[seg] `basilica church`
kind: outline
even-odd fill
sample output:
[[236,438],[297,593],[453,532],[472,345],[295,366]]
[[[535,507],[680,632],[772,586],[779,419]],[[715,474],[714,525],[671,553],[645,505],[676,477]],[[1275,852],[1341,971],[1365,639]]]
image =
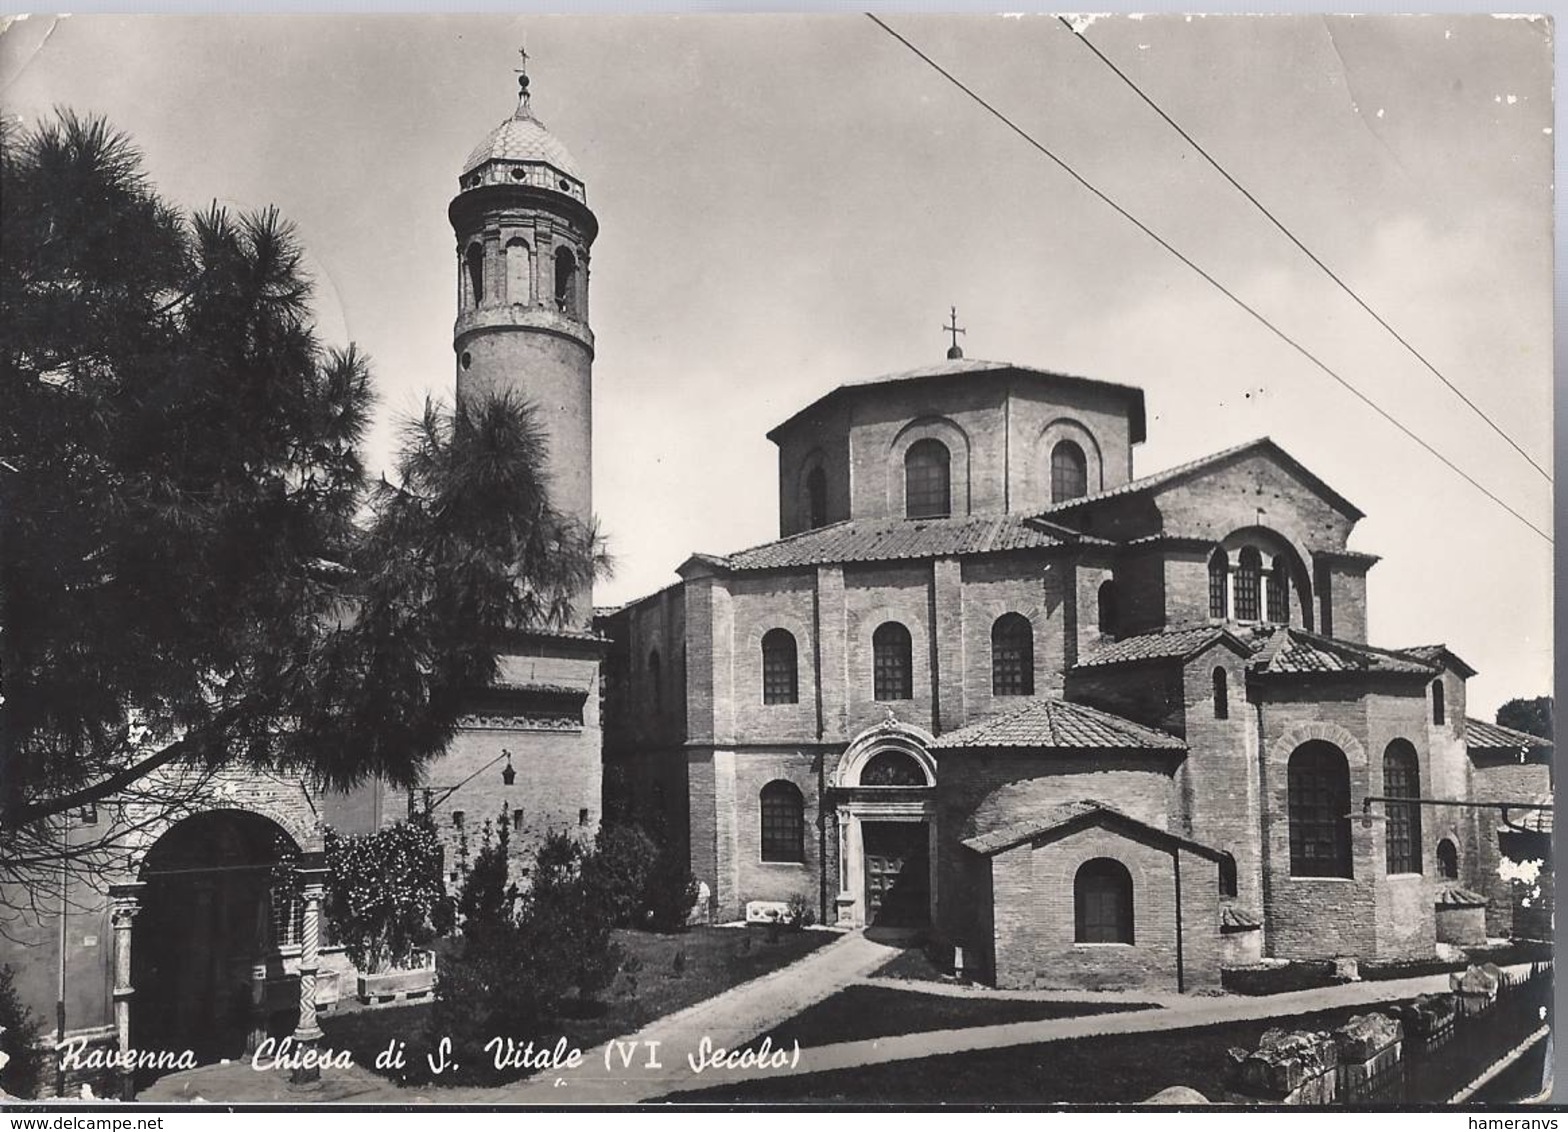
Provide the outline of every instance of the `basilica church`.
[[966,359],[956,345],[934,365],[841,386],[805,406],[767,434],[778,450],[780,539],[730,554],[693,553],[671,587],[598,617],[606,638],[605,780],[657,827],[678,832],[717,919],[740,918],[755,901],[792,902],[832,925],[924,927],[963,969],[1004,987],[1152,987],[1183,992],[1218,986],[1222,967],[1272,958],[1413,959],[1511,930],[1512,901],[1497,877],[1500,811],[1445,802],[1528,801],[1548,790],[1549,743],[1466,718],[1467,663],[1442,645],[1373,646],[1366,638],[1366,577],[1379,559],[1348,544],[1362,511],[1268,437],[1152,474],[1135,474],[1148,416],[1142,389],[1023,365]]

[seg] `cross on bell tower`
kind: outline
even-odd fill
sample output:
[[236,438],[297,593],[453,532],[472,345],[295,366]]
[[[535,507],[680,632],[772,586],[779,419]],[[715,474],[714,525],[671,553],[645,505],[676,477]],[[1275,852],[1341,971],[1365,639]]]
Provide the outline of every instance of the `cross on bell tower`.
[[966,333],[965,328],[958,327],[956,319],[956,304],[950,308],[950,321],[941,328],[951,335],[952,343],[947,352],[947,358],[951,360],[963,359],[963,352],[957,341],[957,336]]

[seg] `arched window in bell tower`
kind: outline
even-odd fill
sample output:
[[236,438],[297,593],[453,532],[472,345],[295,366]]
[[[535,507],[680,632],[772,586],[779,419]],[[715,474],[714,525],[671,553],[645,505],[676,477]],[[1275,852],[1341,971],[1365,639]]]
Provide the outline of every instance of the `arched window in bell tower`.
[[1072,440],[1063,440],[1053,448],[1051,458],[1051,482],[1052,504],[1082,497],[1088,493],[1087,460],[1082,447]]
[[531,278],[529,246],[522,238],[512,238],[506,245],[505,253],[506,271],[506,303],[526,305],[531,304]]
[[555,251],[555,301],[558,309],[564,314],[574,317],[578,314],[579,308],[577,293],[577,274],[578,264],[575,256],[569,248],[561,247]]
[[827,481],[824,469],[818,465],[808,473],[806,480],[808,520],[808,527],[814,529],[827,524]]
[[482,245],[476,243],[469,246],[465,255],[465,265],[467,273],[468,291],[471,309],[477,308],[484,302],[484,255]]

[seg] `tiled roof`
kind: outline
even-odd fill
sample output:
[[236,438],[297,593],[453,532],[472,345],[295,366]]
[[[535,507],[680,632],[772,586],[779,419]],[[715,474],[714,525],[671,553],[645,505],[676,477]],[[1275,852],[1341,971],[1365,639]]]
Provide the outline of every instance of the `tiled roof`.
[[1322,636],[1294,627],[1260,627],[1254,631],[1254,638],[1258,641],[1257,654],[1249,667],[1255,672],[1265,674],[1305,674],[1351,672],[1406,674],[1430,676],[1436,673],[1437,665],[1416,659],[1406,654]]
[[1092,750],[1117,749],[1153,749],[1186,750],[1186,744],[1176,737],[1085,705],[1052,698],[1033,699],[1017,710],[990,720],[965,727],[940,736],[931,745],[933,749],[1006,748]]
[[1441,667],[1446,663],[1454,667],[1468,677],[1476,675],[1476,671],[1443,644],[1434,644],[1402,648],[1394,651],[1430,664],[1434,667]]
[[469,155],[463,164],[461,175],[465,175],[482,164],[494,160],[544,163],[578,180],[582,179],[575,162],[563,144],[529,113],[520,109],[517,114],[497,126]]
[[1461,887],[1454,883],[1450,883],[1439,888],[1435,896],[1435,904],[1440,907],[1484,907],[1488,902],[1486,897]]
[[768,439],[776,439],[780,432],[826,403],[850,391],[889,384],[989,372],[1012,372],[1030,378],[1090,386],[1123,393],[1133,400],[1131,440],[1136,443],[1144,439],[1144,396],[1142,388],[1055,372],[1009,362],[974,359],[951,359],[944,362],[841,384],[816,399],[769,432]]
[[1106,803],[1093,799],[1087,799],[1050,806],[1030,816],[964,840],[965,846],[983,855],[990,855],[1034,839],[1070,823],[1086,819],[1108,819],[1114,823],[1134,827],[1168,844],[1175,843],[1217,861],[1222,855],[1211,847],[1148,824]]
[[1227,638],[1243,651],[1250,651],[1246,645],[1220,625],[1210,625],[1167,629],[1133,636],[1099,646],[1078,661],[1077,669],[1173,658],[1183,658],[1197,654],[1216,640]]
[[1229,904],[1221,907],[1220,920],[1220,929],[1222,933],[1234,933],[1257,930],[1261,930],[1262,926],[1261,920],[1249,912],[1245,912]]
[[1261,437],[1108,489],[1051,505],[1043,510],[1043,514],[1064,512],[1107,499],[1151,490],[1206,469],[1252,449],[1269,450],[1284,464],[1291,468],[1330,501],[1348,514],[1358,518],[1364,517],[1364,513],[1335,491],[1268,437]]
[[[1013,514],[930,519],[848,520],[791,536],[714,560],[734,570],[755,570],[849,562],[865,562],[981,554],[1001,551],[1058,547],[1080,540],[1048,523]],[[1086,538],[1080,541],[1097,543],[1102,540]]]
[[1473,749],[1493,749],[1554,748],[1554,742],[1532,734],[1467,717],[1464,738],[1467,747]]
[[[1504,822],[1501,828],[1505,830],[1551,835],[1554,829],[1554,811],[1551,807],[1542,809],[1518,810],[1504,811]],[[1549,792],[1534,796],[1530,801],[1534,806],[1553,807],[1553,795]]]

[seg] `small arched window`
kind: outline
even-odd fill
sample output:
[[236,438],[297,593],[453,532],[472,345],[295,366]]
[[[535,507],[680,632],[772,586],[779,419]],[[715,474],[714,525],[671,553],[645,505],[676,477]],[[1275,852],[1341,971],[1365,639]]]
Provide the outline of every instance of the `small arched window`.
[[1289,620],[1289,570],[1286,558],[1282,555],[1276,555],[1272,561],[1267,592],[1267,620],[1277,624],[1287,624]]
[[1103,634],[1110,635],[1114,633],[1117,619],[1117,607],[1115,582],[1111,579],[1106,579],[1099,587],[1097,596],[1098,604],[1098,629]]
[[506,244],[506,301],[510,304],[520,304],[525,305],[531,303],[531,277],[529,247],[521,238],[514,238]]
[[1228,719],[1228,676],[1226,670],[1222,667],[1216,667],[1213,672],[1212,677],[1213,708],[1214,718],[1222,720]]
[[1238,894],[1238,870],[1237,863],[1233,855],[1228,852],[1222,852],[1218,865],[1218,871],[1219,893],[1221,897],[1235,898]]
[[1443,838],[1438,843],[1436,851],[1439,873],[1442,878],[1448,880],[1457,880],[1459,876],[1459,867],[1457,846],[1451,839]]
[[1235,617],[1242,621],[1256,621],[1260,619],[1260,593],[1262,569],[1261,555],[1255,547],[1243,547],[1239,554],[1235,582]]
[[1025,696],[1034,694],[1033,632],[1030,621],[1019,613],[1007,613],[996,619],[992,629],[993,696]]
[[936,439],[921,439],[909,447],[905,458],[906,518],[946,517],[951,513],[950,476],[950,455],[946,446]]
[[761,641],[763,696],[764,704],[794,704],[798,702],[797,646],[794,636],[783,628],[774,628],[764,634]]
[[804,862],[804,801],[800,790],[792,782],[777,780],[764,785],[760,793],[761,823],[761,859],[765,861]]
[[577,260],[570,248],[562,247],[555,251],[555,300],[558,310],[570,316],[576,316],[578,312],[577,291]]
[[1287,771],[1288,807],[1291,875],[1301,877],[1352,877],[1352,862],[1349,813],[1350,799],[1348,762],[1342,751],[1326,741],[1312,740],[1297,748],[1290,758]]
[[1217,548],[1211,555],[1209,561],[1209,602],[1211,618],[1223,620],[1228,617],[1228,584],[1229,566],[1228,559],[1224,551]]
[[649,654],[647,664],[648,676],[652,706],[655,713],[662,712],[661,658],[658,649],[652,649]]
[[825,471],[820,466],[812,469],[808,474],[806,480],[808,527],[814,529],[827,524],[827,481]]
[[482,246],[476,243],[469,246],[465,258],[471,304],[473,308],[479,307],[484,300],[484,254]]
[[1056,444],[1051,454],[1051,480],[1052,502],[1058,503],[1082,497],[1087,494],[1087,462],[1083,449],[1073,440],[1063,440]]
[[927,777],[913,757],[900,751],[884,750],[873,755],[864,766],[859,775],[859,785],[866,786],[907,787],[923,787],[928,785]]
[[1075,942],[1133,944],[1133,890],[1132,879],[1126,867],[1119,862],[1108,858],[1099,858],[1087,862],[1078,869],[1074,883],[1075,911]]
[[874,698],[879,701],[903,700],[912,699],[912,642],[908,629],[898,622],[887,622],[878,627],[873,635]]
[[1433,682],[1431,686],[1432,710],[1432,721],[1434,725],[1441,726],[1445,724],[1445,696],[1443,683],[1440,679]]
[[1391,800],[1385,803],[1386,818],[1385,829],[1387,873],[1392,874],[1422,873],[1421,817],[1419,803],[1396,801],[1392,799],[1416,799],[1420,798],[1418,757],[1410,742],[1397,738],[1386,748],[1383,759],[1384,795]]

